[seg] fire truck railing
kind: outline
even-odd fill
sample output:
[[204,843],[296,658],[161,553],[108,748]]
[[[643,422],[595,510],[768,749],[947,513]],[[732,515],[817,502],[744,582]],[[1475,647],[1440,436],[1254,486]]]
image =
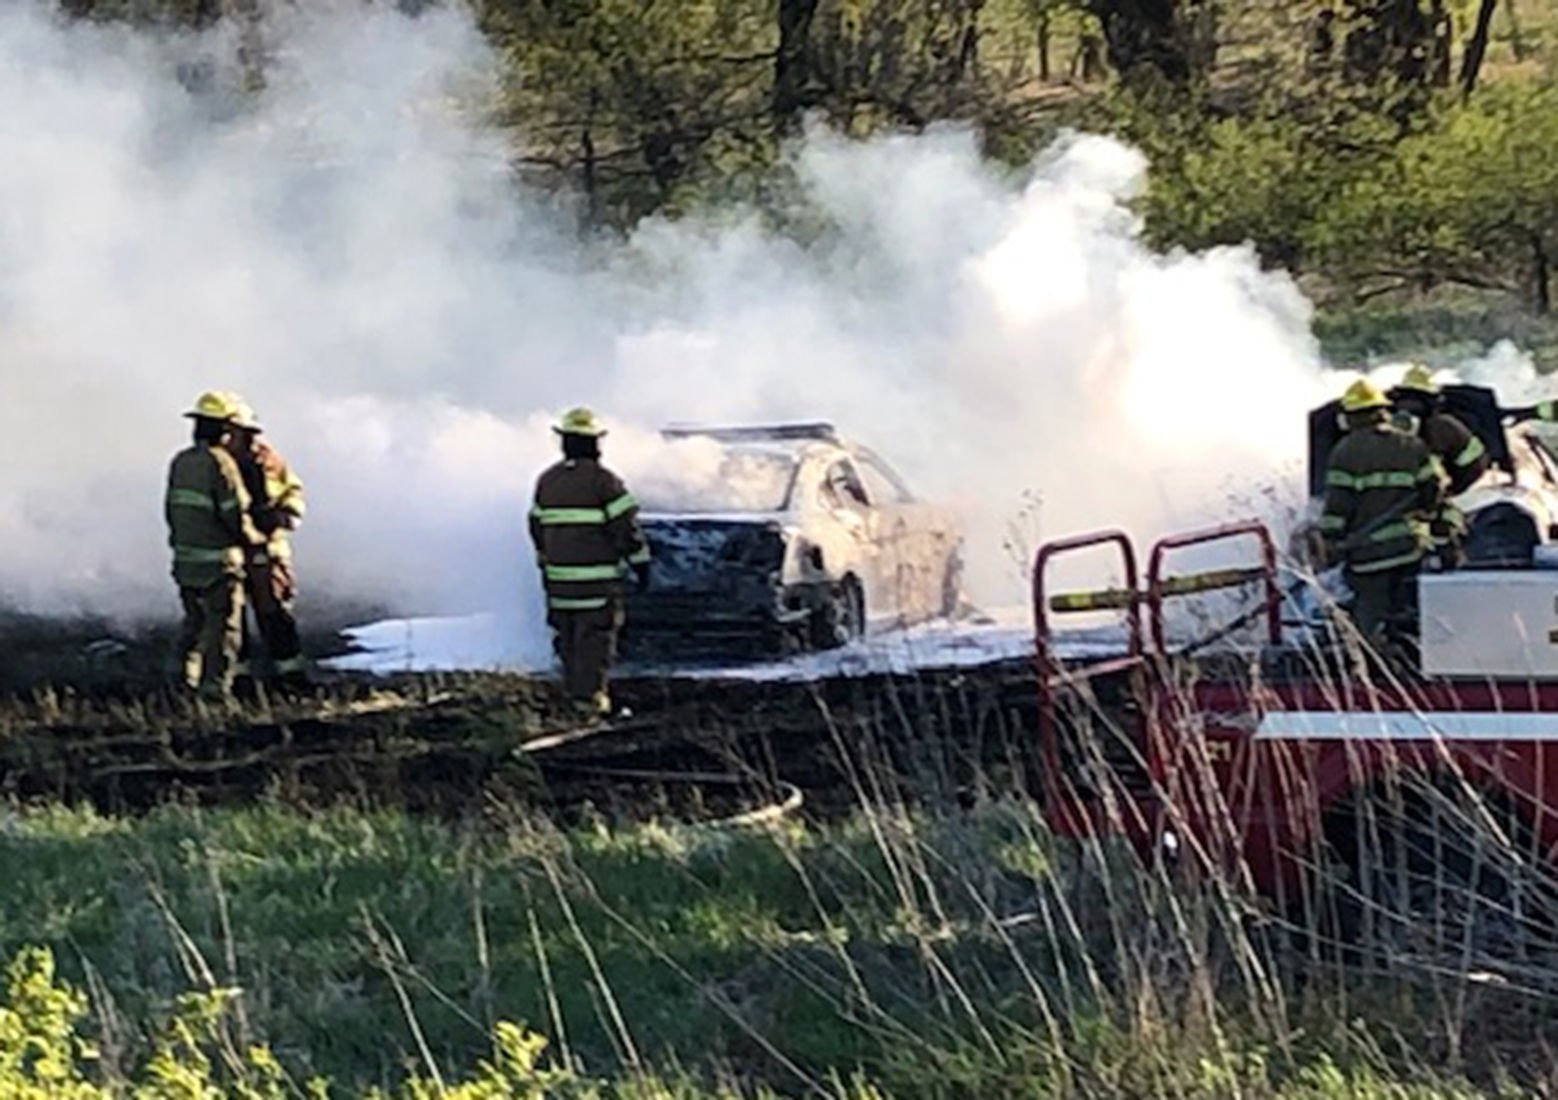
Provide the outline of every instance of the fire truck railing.
[[[1045,543],[1036,554],[1032,576],[1037,684],[1039,759],[1044,770],[1040,785],[1061,829],[1068,833],[1106,828],[1100,803],[1083,796],[1072,769],[1066,763],[1065,691],[1118,673],[1129,678],[1110,695],[1125,694],[1121,734],[1133,741],[1131,760],[1114,764],[1118,795],[1132,797],[1131,773],[1143,770],[1131,762],[1145,762],[1145,774],[1152,774],[1154,694],[1164,675],[1159,660],[1168,656],[1163,610],[1170,599],[1256,584],[1264,585],[1263,603],[1233,623],[1232,629],[1264,616],[1272,642],[1280,641],[1280,596],[1274,544],[1264,524],[1248,521],[1162,538],[1151,548],[1144,587],[1135,550],[1128,536],[1114,529]],[[1065,666],[1058,651],[1052,617],[1100,611],[1122,611],[1127,633],[1127,645],[1121,656]],[[1050,568],[1057,557],[1111,546],[1118,555],[1122,582],[1115,586],[1084,592],[1050,592],[1048,584]],[[1217,543],[1251,541],[1260,556],[1258,565],[1168,575],[1169,560],[1175,552]],[[1147,804],[1132,802],[1124,817],[1127,832],[1145,832],[1150,819]]]
[[[1163,538],[1155,542],[1149,557],[1146,598],[1153,649],[1160,654],[1167,651],[1163,604],[1169,598],[1261,583],[1264,587],[1264,612],[1269,643],[1275,645],[1281,642],[1281,593],[1278,582],[1276,548],[1266,524],[1254,521],[1246,521]],[[1164,569],[1167,558],[1173,552],[1188,548],[1253,539],[1260,554],[1260,566],[1224,569],[1165,577]]]
[[[1036,788],[1056,816],[1057,827],[1064,835],[1091,832],[1100,828],[1101,806],[1081,797],[1079,790],[1068,781],[1071,777],[1062,743],[1064,732],[1059,717],[1059,694],[1068,682],[1074,684],[1096,676],[1130,672],[1144,664],[1143,605],[1137,556],[1130,538],[1122,531],[1105,531],[1048,542],[1035,555],[1032,578],[1036,639],[1036,677],[1039,696],[1038,759],[1041,768]],[[1051,614],[1104,610],[1123,610],[1128,639],[1124,655],[1067,669],[1062,667],[1054,648]],[[1115,551],[1124,587],[1097,593],[1051,593],[1048,587],[1050,567],[1057,558],[1103,548]]]
[[[1036,663],[1043,706],[1052,704],[1051,693],[1064,680],[1080,680],[1125,670],[1154,655],[1168,655],[1164,607],[1169,599],[1256,584],[1264,586],[1263,600],[1250,614],[1234,622],[1241,624],[1264,617],[1269,643],[1281,643],[1281,593],[1278,581],[1276,546],[1266,526],[1254,520],[1214,527],[1162,538],[1151,547],[1144,588],[1134,547],[1125,532],[1109,530],[1061,539],[1046,544],[1037,551],[1033,571]],[[1126,648],[1122,656],[1064,669],[1056,653],[1052,616],[1113,610],[1125,612]],[[1056,558],[1102,547],[1114,547],[1118,554],[1124,585],[1087,591],[1051,593],[1048,586],[1049,568]],[[1178,574],[1166,573],[1170,555],[1186,549],[1249,540],[1260,557],[1257,565]]]
[[[1136,553],[1129,536],[1119,530],[1109,530],[1057,540],[1044,544],[1036,554],[1032,576],[1036,639],[1036,660],[1042,705],[1047,707],[1060,670],[1054,651],[1050,615],[1115,609],[1126,611],[1127,648],[1124,656],[1087,666],[1076,671],[1077,676],[1099,675],[1129,667],[1143,658],[1142,596]],[[1056,558],[1101,547],[1114,547],[1118,553],[1125,587],[1100,592],[1048,594],[1048,569]]]

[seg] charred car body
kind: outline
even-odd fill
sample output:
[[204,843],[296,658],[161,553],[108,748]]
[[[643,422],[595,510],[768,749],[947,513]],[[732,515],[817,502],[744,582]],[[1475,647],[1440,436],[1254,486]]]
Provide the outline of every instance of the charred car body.
[[641,494],[641,518],[652,552],[651,587],[629,595],[625,645],[634,652],[697,646],[717,639],[723,651],[740,640],[759,652],[834,648],[881,626],[906,625],[955,612],[961,600],[961,541],[948,514],[917,500],[887,464],[870,450],[842,440],[828,424],[796,424],[766,427],[667,428],[664,437],[697,448],[707,470],[701,483],[657,499],[653,490]]

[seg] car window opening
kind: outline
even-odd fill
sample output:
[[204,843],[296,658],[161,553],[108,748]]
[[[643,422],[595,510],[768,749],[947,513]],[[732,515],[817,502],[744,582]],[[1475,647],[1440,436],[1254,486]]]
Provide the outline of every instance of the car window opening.
[[833,507],[854,510],[871,508],[871,501],[862,482],[851,464],[841,461],[830,467],[825,481],[824,492],[828,504]]

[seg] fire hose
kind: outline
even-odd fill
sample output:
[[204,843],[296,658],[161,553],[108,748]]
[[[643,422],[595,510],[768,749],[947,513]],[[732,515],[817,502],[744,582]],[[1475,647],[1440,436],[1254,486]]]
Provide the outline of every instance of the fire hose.
[[[681,782],[711,786],[738,787],[748,783],[746,777],[730,773],[622,768],[607,766],[558,762],[544,766],[584,775],[648,782]],[[766,824],[780,819],[800,809],[804,803],[804,794],[797,785],[780,780],[775,800],[737,814],[700,823],[706,827],[729,828]]]
[[[587,726],[527,741],[520,749],[524,755],[537,757],[538,766],[572,773],[576,775],[647,782],[676,783],[731,788],[747,785],[749,779],[736,773],[629,768],[579,762],[555,761],[540,762],[539,756],[552,749],[593,737],[613,730]],[[773,822],[796,811],[805,803],[800,787],[780,779],[773,800],[752,809],[704,823],[708,826],[720,828],[749,826]]]

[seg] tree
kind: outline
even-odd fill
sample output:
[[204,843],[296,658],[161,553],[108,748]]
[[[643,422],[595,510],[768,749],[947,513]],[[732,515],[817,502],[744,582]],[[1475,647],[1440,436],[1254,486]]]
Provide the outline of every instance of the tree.
[[1469,97],[1477,84],[1489,40],[1492,19],[1496,6],[1496,0],[1480,0],[1474,30],[1467,44],[1460,73],[1460,84],[1463,94]]
[[[1079,23],[1086,18],[1083,14],[1081,0],[1024,0],[1023,4],[1016,9],[1032,34],[1038,79],[1043,83],[1051,82],[1055,71],[1054,49],[1057,33],[1065,33],[1069,24]],[[1081,37],[1091,32],[1090,28],[1077,28],[1077,53],[1081,52]],[[1076,69],[1080,57],[1069,66]]]
[[972,117],[999,98],[996,84],[978,69],[980,22],[987,0],[834,0],[824,4],[815,25],[813,74],[819,91],[814,103],[835,123],[854,132],[867,132],[886,124],[919,129],[938,119]]
[[776,128],[782,133],[793,131],[801,113],[809,104],[812,93],[813,64],[812,31],[819,0],[778,0],[778,45],[775,59],[772,107]]
[[521,143],[520,165],[564,180],[580,189],[589,221],[629,224],[652,211],[676,203],[684,188],[726,169],[715,163],[731,156],[760,157],[767,146],[767,73],[775,63],[774,46],[765,5],[753,0],[488,0],[480,12],[484,29],[505,54],[514,78],[508,90],[506,115]]
[[1381,171],[1354,183],[1321,213],[1312,235],[1327,264],[1364,295],[1399,289],[1425,290],[1447,283],[1518,292],[1537,313],[1550,312],[1553,302],[1553,264],[1558,255],[1558,88],[1524,84],[1491,86],[1471,102],[1451,107],[1429,128],[1404,139]]
[[1183,87],[1205,74],[1215,62],[1219,0],[1085,0],[1084,7],[1097,19],[1103,31],[1108,61],[1122,79],[1132,84],[1145,79],[1159,79],[1172,87]]
[[1373,0],[1344,0],[1341,25],[1342,73],[1355,98],[1360,96],[1388,115],[1404,130],[1430,104],[1432,88],[1448,84],[1453,25],[1443,0]]

